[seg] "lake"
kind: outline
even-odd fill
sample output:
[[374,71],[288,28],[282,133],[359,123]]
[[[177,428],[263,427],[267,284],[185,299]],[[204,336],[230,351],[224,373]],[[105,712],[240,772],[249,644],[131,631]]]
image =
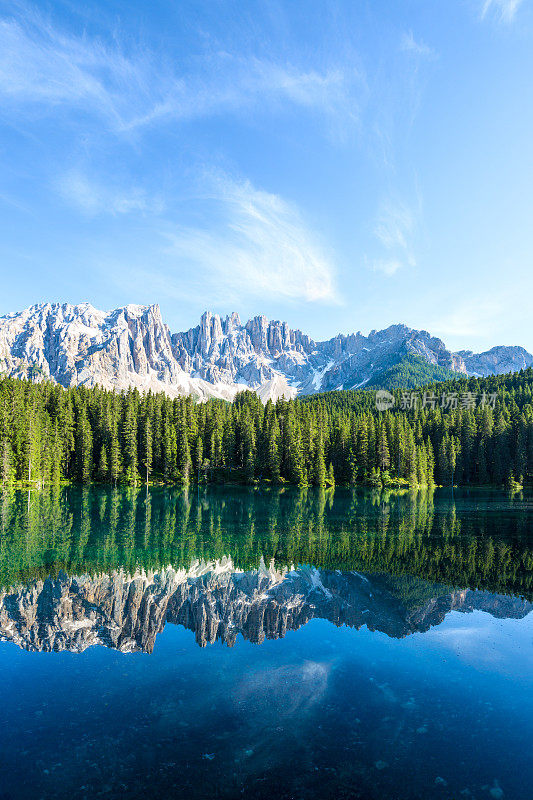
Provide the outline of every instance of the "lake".
[[374,798],[381,800],[530,800],[533,796],[533,605],[532,496],[484,490],[392,493],[339,490],[271,490],[224,487],[198,490],[69,488],[55,492],[6,492],[0,496],[0,668],[2,679],[0,743],[0,799],[47,798]]

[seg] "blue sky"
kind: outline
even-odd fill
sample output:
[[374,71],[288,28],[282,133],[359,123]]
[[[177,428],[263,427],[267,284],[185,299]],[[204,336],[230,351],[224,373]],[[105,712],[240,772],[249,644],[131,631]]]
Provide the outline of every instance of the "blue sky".
[[341,332],[381,328],[398,321],[433,332],[454,348],[481,350],[496,344],[521,344],[533,351],[531,312],[533,289],[533,3],[529,0],[355,0],[225,1],[78,2],[0,2],[0,315],[41,301],[91,302],[104,310],[125,304],[158,302],[173,331],[191,327],[205,308],[224,314],[237,310],[244,319],[259,313],[285,320],[320,340]]

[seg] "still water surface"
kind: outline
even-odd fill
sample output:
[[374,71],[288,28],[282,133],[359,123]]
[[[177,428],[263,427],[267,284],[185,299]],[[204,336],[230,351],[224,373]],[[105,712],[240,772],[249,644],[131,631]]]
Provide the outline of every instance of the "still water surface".
[[400,496],[348,491],[274,491],[215,489],[197,492],[68,489],[62,492],[0,495],[0,673],[3,679],[0,718],[0,798],[182,797],[187,798],[326,798],[526,800],[533,798],[533,614],[533,574],[532,497],[484,491],[415,493]]

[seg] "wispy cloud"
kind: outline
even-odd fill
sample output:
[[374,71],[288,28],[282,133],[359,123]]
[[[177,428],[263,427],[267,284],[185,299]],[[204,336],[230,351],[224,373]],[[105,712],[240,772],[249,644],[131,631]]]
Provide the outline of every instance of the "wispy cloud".
[[425,58],[436,58],[436,53],[432,48],[422,41],[415,40],[412,30],[408,32],[403,34],[400,45],[400,49],[404,52],[410,53]]
[[377,259],[372,262],[372,267],[374,271],[382,272],[384,274],[389,277],[393,275],[402,268],[402,264],[400,261],[393,259]]
[[402,202],[394,202],[389,200],[383,205],[375,223],[374,234],[381,246],[386,252],[386,257],[374,259],[371,263],[372,268],[391,277],[403,267],[416,265],[416,260],[413,251],[412,240],[416,225],[416,218],[411,208]]
[[[308,301],[338,302],[335,268],[331,260],[304,222],[296,208],[277,195],[256,189],[247,181],[239,182],[221,174],[210,178],[207,199],[211,202],[210,226],[206,228],[182,227],[167,233],[170,243],[167,251],[177,268],[208,276],[210,286],[236,297],[251,296],[297,299]],[[218,225],[213,227],[213,218],[218,218]]]
[[481,18],[484,19],[489,16],[494,16],[499,22],[509,23],[513,22],[517,11],[524,0],[484,0],[481,12]]
[[159,198],[150,198],[143,189],[138,187],[120,188],[90,179],[86,174],[77,170],[70,170],[59,178],[56,183],[57,188],[62,197],[68,202],[88,216],[94,216],[102,213],[116,215],[135,212],[160,213],[164,210],[164,202]]
[[110,45],[101,40],[64,33],[36,11],[26,6],[23,16],[0,19],[0,95],[3,99],[3,114],[13,110],[56,115],[59,109],[76,111],[77,115],[98,115],[114,133],[123,133],[167,120],[182,121],[249,108],[261,110],[283,102],[288,106],[311,109],[327,118],[348,123],[357,117],[354,89],[360,79],[355,71],[332,66],[319,71],[289,63],[220,51],[207,52],[179,72],[164,58],[139,47],[127,52],[115,42]]
[[502,314],[503,308],[500,302],[491,298],[478,297],[470,301],[458,302],[441,316],[433,319],[430,324],[430,330],[436,334],[443,336],[455,336],[472,338],[477,337],[483,337],[489,334],[497,318]]
[[374,230],[377,237],[386,249],[393,249],[398,248],[404,251],[408,249],[408,238],[413,231],[414,223],[413,213],[408,206],[402,203],[397,203],[387,202],[383,207],[380,213]]
[[[105,214],[131,215],[133,225],[137,214],[145,217],[144,229],[149,231],[150,242],[138,242],[138,248],[144,249],[143,259],[153,266],[129,266],[127,279],[156,286],[167,295],[181,299],[211,292],[211,300],[219,300],[221,296],[237,300],[250,296],[332,303],[339,303],[334,260],[304,220],[296,207],[279,196],[256,188],[248,180],[236,180],[221,172],[204,172],[197,181],[196,190],[180,195],[170,208],[158,197],[152,197],[138,187],[126,188],[96,180],[80,170],[72,169],[58,179],[55,187],[65,201],[89,217]],[[176,224],[176,217],[185,215],[201,222]],[[122,280],[124,271],[116,264]]]

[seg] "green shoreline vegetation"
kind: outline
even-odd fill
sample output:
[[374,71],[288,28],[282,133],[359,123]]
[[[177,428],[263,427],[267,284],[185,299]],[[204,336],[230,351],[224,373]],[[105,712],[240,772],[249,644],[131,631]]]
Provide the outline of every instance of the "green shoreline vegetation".
[[[374,392],[367,390],[330,392],[264,406],[253,392],[241,392],[232,403],[214,400],[199,404],[191,397],[172,399],[162,393],[141,395],[136,389],[121,393],[83,386],[66,389],[50,382],[0,378],[0,484],[21,487],[81,483],[123,484],[262,483],[325,487],[334,485],[388,487],[448,485],[506,485],[514,491],[533,478],[533,369],[508,375],[447,381],[417,391],[417,409],[402,408],[402,392],[394,390],[395,404],[389,411],[377,411]],[[422,396],[455,394],[458,407],[422,406]],[[494,404],[476,402],[481,397],[493,396]]]

